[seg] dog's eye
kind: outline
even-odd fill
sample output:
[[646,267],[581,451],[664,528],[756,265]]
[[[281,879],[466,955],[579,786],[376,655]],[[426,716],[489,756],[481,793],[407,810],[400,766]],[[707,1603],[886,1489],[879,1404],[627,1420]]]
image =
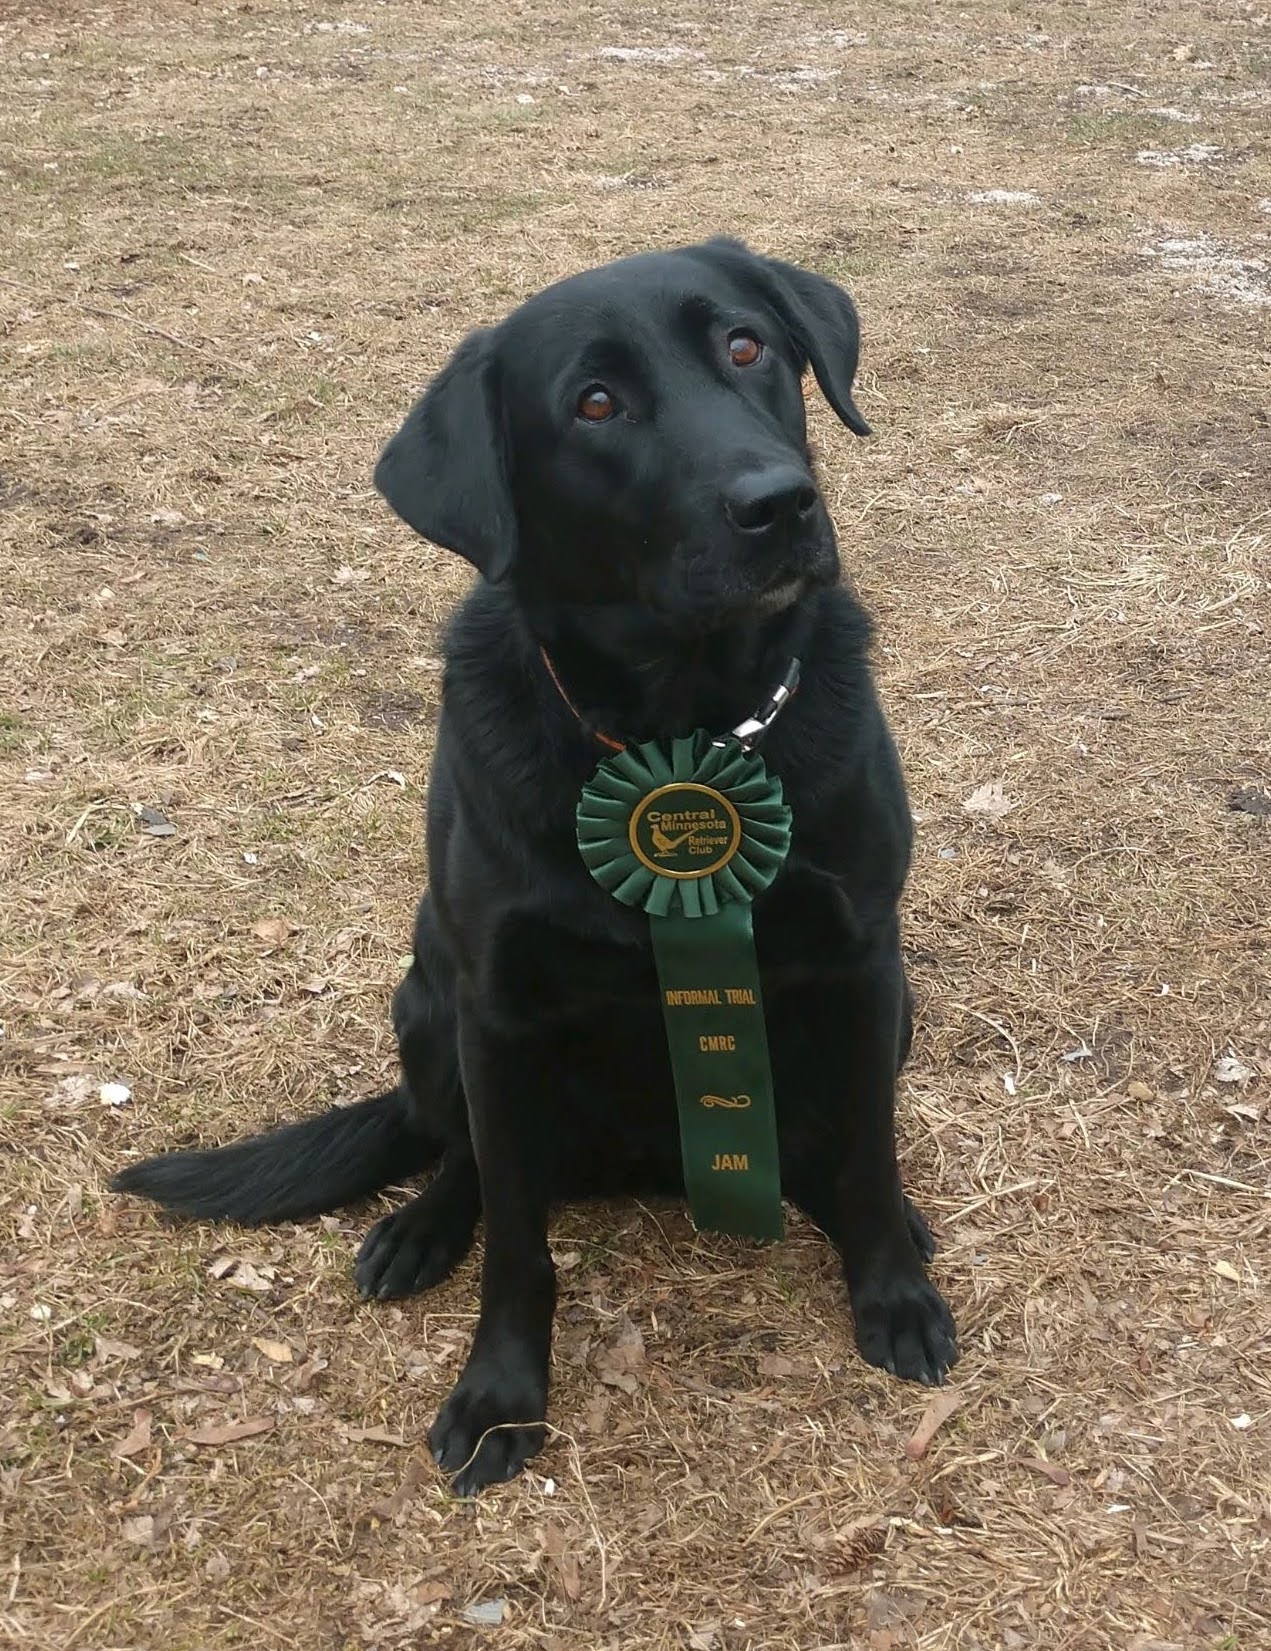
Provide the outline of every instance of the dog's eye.
[[763,357],[764,347],[761,341],[752,334],[743,330],[736,330],[729,334],[728,345],[731,360],[735,366],[748,367],[756,364]]
[[595,423],[603,422],[613,417],[617,410],[617,403],[609,391],[600,385],[591,385],[580,397],[577,406],[577,415],[583,419]]

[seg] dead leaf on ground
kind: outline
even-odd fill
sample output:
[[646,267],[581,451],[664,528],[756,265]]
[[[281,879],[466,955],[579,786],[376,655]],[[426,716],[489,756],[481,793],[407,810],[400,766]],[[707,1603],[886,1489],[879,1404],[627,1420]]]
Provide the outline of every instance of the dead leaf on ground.
[[871,1629],[894,1629],[904,1636],[895,1640],[898,1647],[901,1643],[912,1644],[907,1632],[908,1626],[920,1615],[926,1598],[911,1591],[897,1587],[888,1592],[876,1588],[870,1595],[867,1602],[867,1619]]
[[1002,818],[1017,806],[1016,802],[1006,796],[1002,780],[996,780],[983,783],[964,800],[962,806],[965,812],[971,815],[995,819]]
[[46,1103],[49,1107],[64,1106],[72,1107],[84,1104],[98,1089],[98,1083],[87,1073],[79,1073],[59,1079]]
[[581,1594],[581,1585],[580,1566],[577,1554],[571,1550],[563,1555],[557,1564],[563,1591],[571,1601],[577,1601]]
[[548,1525],[543,1533],[544,1550],[559,1578],[563,1591],[571,1601],[577,1601],[581,1593],[581,1577],[578,1556],[563,1528],[554,1523]]
[[217,1446],[234,1443],[264,1434],[272,1430],[276,1424],[273,1417],[255,1417],[225,1424],[204,1426],[188,1432],[183,1436],[188,1442],[202,1446]]
[[298,931],[295,925],[282,917],[264,917],[251,924],[251,933],[271,947],[281,947]]
[[130,1344],[101,1335],[96,1335],[94,1344],[96,1356],[103,1361],[114,1360],[128,1360],[141,1356],[141,1350]]
[[351,1443],[369,1442],[404,1448],[406,1444],[404,1437],[385,1428],[377,1426],[363,1428],[351,1426],[342,1426],[341,1431],[346,1439]]
[[261,1337],[253,1337],[252,1346],[273,1363],[293,1363],[295,1356],[294,1351],[288,1343]]
[[159,809],[144,804],[132,803],[132,809],[143,831],[150,836],[165,837],[176,835],[176,829]]
[[1066,1488],[1071,1482],[1071,1473],[1060,1465],[1043,1458],[1027,1458],[1022,1461],[1025,1467],[1044,1476],[1057,1486]]
[[328,1368],[328,1359],[315,1355],[296,1368],[291,1380],[291,1388],[298,1393],[307,1393],[318,1376]]
[[137,1409],[133,1414],[133,1426],[115,1448],[113,1454],[118,1457],[127,1458],[150,1448],[152,1413],[144,1409]]
[[249,1261],[237,1257],[223,1256],[214,1261],[208,1268],[209,1276],[234,1288],[255,1293],[266,1293],[271,1289],[276,1271],[271,1267],[263,1265],[259,1268]]
[[939,1428],[963,1406],[964,1396],[961,1390],[952,1386],[947,1386],[936,1391],[927,1407],[922,1419],[905,1447],[905,1456],[913,1462],[924,1457]]
[[646,1370],[646,1359],[642,1332],[630,1319],[624,1316],[619,1322],[618,1332],[611,1342],[597,1352],[594,1362],[596,1373],[603,1382],[634,1396],[640,1385],[639,1377]]
[[1229,806],[1232,810],[1262,817],[1271,817],[1271,791],[1255,786],[1247,786],[1236,789],[1229,798]]
[[380,1498],[370,1504],[366,1512],[371,1520],[388,1523],[396,1519],[413,1499],[423,1481],[424,1473],[421,1460],[416,1456],[409,1461],[402,1482],[388,1497]]
[[581,1420],[582,1431],[591,1434],[601,1434],[606,1430],[612,1402],[610,1396],[603,1388],[599,1388],[592,1395],[584,1407]]
[[471,1624],[482,1626],[499,1626],[503,1623],[508,1607],[507,1599],[500,1598],[476,1603],[464,1607],[461,1614],[464,1620]]

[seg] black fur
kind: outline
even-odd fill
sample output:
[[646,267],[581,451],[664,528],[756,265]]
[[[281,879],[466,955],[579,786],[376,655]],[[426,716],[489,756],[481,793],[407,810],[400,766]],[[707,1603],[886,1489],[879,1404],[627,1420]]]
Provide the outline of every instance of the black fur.
[[[851,300],[823,279],[723,242],[624,260],[557,285],[462,345],[382,454],[375,479],[391,505],[419,532],[467,557],[484,575],[449,628],[444,700],[427,812],[431,885],[417,912],[413,965],[393,999],[403,1076],[394,1094],[220,1151],[161,1158],[129,1168],[114,1183],[187,1213],[272,1221],[334,1206],[437,1162],[425,1191],[371,1229],[356,1266],[362,1293],[387,1298],[436,1284],[466,1252],[484,1213],[481,1311],[470,1358],[430,1435],[436,1457],[463,1493],[514,1474],[543,1441],[555,1282],[546,1233],[551,1203],[583,1196],[682,1192],[677,1116],[646,923],[602,892],[582,865],[573,835],[577,796],[603,754],[592,728],[637,740],[732,727],[766,697],[794,654],[803,662],[802,686],[762,748],[794,811],[793,848],[780,876],[754,908],[777,1101],[783,1187],[840,1249],[863,1357],[909,1379],[938,1382],[957,1357],[952,1318],[923,1269],[933,1247],[925,1221],[902,1194],[894,1146],[894,1077],[908,1049],[911,1022],[896,913],[910,854],[910,818],[899,762],[870,677],[867,619],[841,578],[833,530],[811,470],[800,381],[808,363],[841,419],[860,434],[868,429],[851,399],[859,339]],[[579,401],[603,385],[613,416],[588,422]],[[544,645],[583,720],[567,707],[542,662]]]
[[426,1170],[441,1154],[437,1143],[415,1132],[410,1102],[397,1090],[211,1151],[177,1151],[128,1167],[113,1177],[112,1190],[141,1193],[184,1217],[223,1218],[250,1225],[308,1218],[377,1192],[390,1182]]

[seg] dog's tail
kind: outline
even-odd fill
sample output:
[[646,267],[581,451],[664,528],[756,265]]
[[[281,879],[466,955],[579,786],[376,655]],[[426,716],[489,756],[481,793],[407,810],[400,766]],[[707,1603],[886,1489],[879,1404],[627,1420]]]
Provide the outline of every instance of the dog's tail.
[[143,1195],[175,1213],[189,1217],[231,1220],[250,1225],[305,1219],[366,1197],[392,1182],[424,1170],[440,1157],[440,1144],[412,1126],[406,1098],[397,1088],[346,1107],[336,1107],[316,1117],[211,1150],[173,1152],[145,1160],[119,1171],[110,1184],[112,1190]]

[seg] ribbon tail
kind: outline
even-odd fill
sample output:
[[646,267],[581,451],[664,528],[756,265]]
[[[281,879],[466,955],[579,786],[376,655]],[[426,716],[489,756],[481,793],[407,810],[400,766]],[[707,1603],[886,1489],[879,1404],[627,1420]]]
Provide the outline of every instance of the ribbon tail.
[[710,916],[689,918],[673,914],[649,919],[677,1095],[685,1183],[693,1219],[697,1228],[760,1240],[776,1240],[785,1236],[775,1105],[750,905],[730,902]]

